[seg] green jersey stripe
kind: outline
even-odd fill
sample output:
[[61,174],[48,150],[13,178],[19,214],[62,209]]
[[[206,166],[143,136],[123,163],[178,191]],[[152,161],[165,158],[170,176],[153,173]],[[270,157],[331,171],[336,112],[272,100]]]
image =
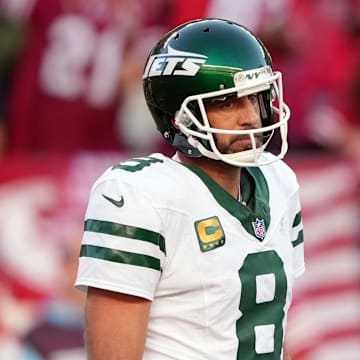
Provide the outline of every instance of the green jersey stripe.
[[166,253],[165,246],[165,239],[161,234],[145,229],[127,225],[111,222],[92,219],[86,219],[84,231],[94,232],[117,236],[129,238],[148,242],[157,245],[164,254]]
[[160,260],[149,255],[139,254],[108,248],[98,246],[88,245],[81,245],[80,257],[90,257],[113,262],[126,264],[149,268],[160,271]]
[[292,227],[294,227],[298,226],[301,222],[302,216],[301,211],[297,213],[295,217],[293,222]]
[[302,229],[300,232],[299,230],[298,236],[296,240],[292,241],[292,246],[295,247],[299,245],[304,242],[303,231]]

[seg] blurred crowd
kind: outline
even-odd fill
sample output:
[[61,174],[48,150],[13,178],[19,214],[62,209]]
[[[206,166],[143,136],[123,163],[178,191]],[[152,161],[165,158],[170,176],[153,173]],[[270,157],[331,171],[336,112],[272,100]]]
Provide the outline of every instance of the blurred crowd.
[[[147,154],[156,150],[171,154],[171,149],[160,137],[143,100],[141,78],[146,56],[155,41],[171,28],[185,21],[201,17],[220,17],[242,23],[259,35],[272,54],[274,68],[283,72],[284,97],[292,112],[289,128],[290,153],[309,152],[360,153],[360,120],[357,109],[360,103],[360,0],[181,0],[0,0],[0,161],[17,156],[60,156],[92,151],[109,151]],[[47,359],[52,351],[58,351],[71,345],[73,359],[84,359],[82,351],[81,321],[75,309],[81,309],[82,297],[73,294],[66,283],[59,301],[49,303],[37,322],[24,310],[20,334],[27,346],[25,359]],[[59,338],[65,328],[73,333],[62,345],[43,343],[44,334],[48,334],[52,339]],[[70,261],[74,261],[71,250],[65,249],[64,260],[68,270]],[[0,336],[6,332],[4,321],[0,320]],[[0,276],[0,298],[7,290],[2,285]],[[71,271],[66,273],[71,281],[74,275]],[[74,350],[72,341],[76,341],[79,348]]]

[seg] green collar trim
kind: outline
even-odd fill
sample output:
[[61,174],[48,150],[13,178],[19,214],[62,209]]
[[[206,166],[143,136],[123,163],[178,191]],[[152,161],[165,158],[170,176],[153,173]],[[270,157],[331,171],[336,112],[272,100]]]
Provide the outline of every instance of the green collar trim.
[[265,229],[268,229],[270,222],[269,191],[265,177],[259,168],[242,168],[241,183],[242,198],[246,201],[247,205],[246,206],[237,200],[218,184],[208,175],[203,171],[197,167],[189,164],[182,164],[198,176],[210,191],[217,202],[234,217],[239,220],[248,233],[256,237],[253,223],[258,219],[264,221]]

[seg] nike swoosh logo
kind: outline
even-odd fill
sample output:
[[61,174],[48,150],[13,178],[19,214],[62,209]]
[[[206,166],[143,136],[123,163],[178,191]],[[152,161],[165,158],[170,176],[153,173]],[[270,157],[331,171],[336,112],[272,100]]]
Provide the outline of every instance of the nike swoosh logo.
[[116,200],[107,196],[103,194],[102,195],[103,197],[117,207],[122,208],[124,204],[124,200],[123,196],[121,196],[120,200]]

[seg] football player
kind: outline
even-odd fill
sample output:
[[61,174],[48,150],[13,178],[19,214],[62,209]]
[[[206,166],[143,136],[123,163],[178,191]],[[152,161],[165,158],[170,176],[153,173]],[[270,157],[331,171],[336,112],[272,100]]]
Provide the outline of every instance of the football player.
[[[283,100],[281,73],[274,71],[269,53],[257,37],[241,25],[221,19],[200,19],[183,24],[166,34],[152,49],[145,66],[143,80],[145,98],[160,133],[177,150],[172,159],[160,154],[131,159],[112,166],[97,180],[92,189],[87,210],[76,287],[87,289],[86,318],[86,340],[89,359],[204,360],[280,360],[288,356],[283,348],[287,315],[291,300],[294,280],[304,271],[303,236],[298,182],[294,173],[282,160],[287,150],[287,123],[291,112]],[[268,146],[276,132],[281,143],[277,152],[269,153]]]

